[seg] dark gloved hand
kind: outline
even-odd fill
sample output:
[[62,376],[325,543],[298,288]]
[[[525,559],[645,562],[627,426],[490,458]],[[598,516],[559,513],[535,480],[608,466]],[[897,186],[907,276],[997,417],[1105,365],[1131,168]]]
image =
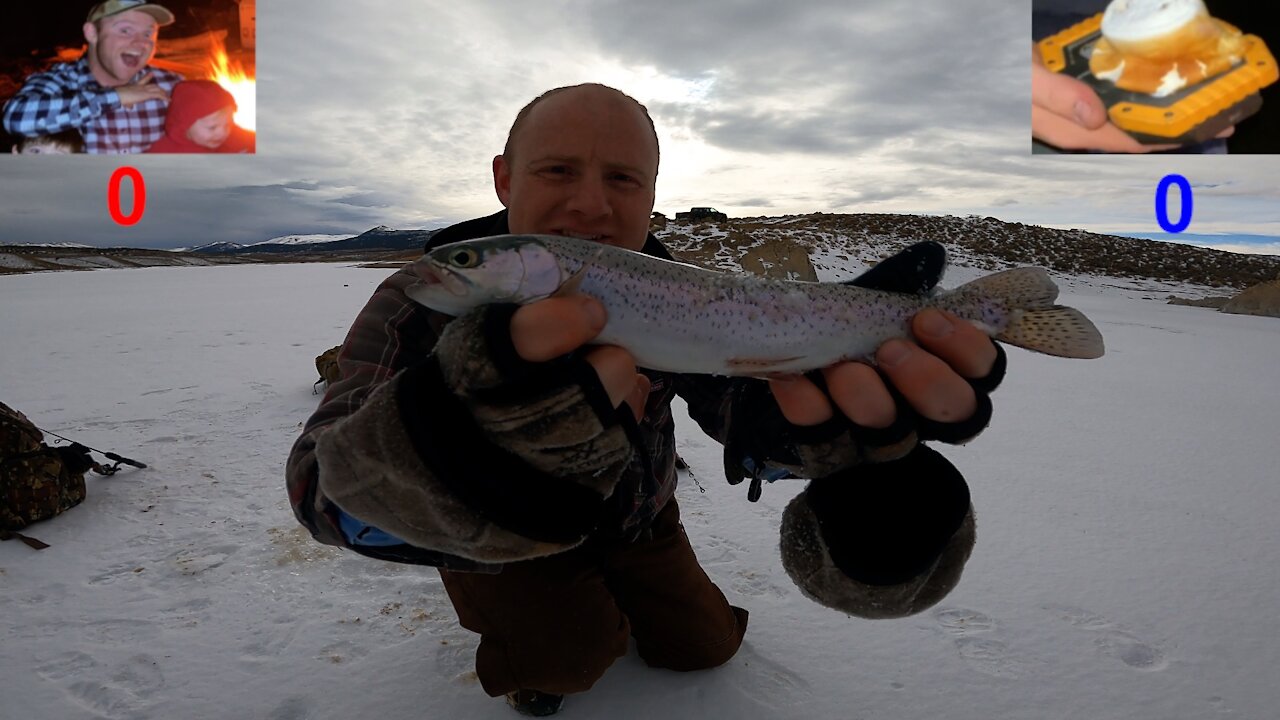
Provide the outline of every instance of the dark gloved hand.
[[[921,440],[937,440],[957,444],[973,437],[989,423],[992,409],[988,394],[1003,379],[1006,363],[1004,351],[997,343],[997,360],[987,377],[971,382],[978,406],[971,418],[954,423],[939,423],[919,416],[886,378],[885,384],[896,403],[896,420],[886,428],[861,427],[840,413],[825,423],[811,427],[792,426],[782,414],[764,382],[746,379],[736,380],[729,417],[738,427],[728,428],[724,459],[727,480],[734,485],[746,477],[752,480],[748,496],[753,502],[761,493],[762,482],[787,477],[823,478],[858,464],[880,462],[902,457]],[[939,243],[918,242],[873,267],[847,284],[871,289],[923,295],[931,294],[946,266],[945,250]],[[827,390],[821,372],[805,375],[821,389]]]
[[[518,356],[511,342],[510,323],[517,305],[487,305],[452,321],[441,335],[434,352],[446,387],[460,400],[491,443],[547,475],[568,480],[590,489],[602,499],[609,496],[632,456],[632,446],[622,423],[633,419],[625,406],[616,411],[591,365],[574,354],[543,363],[527,362]],[[479,498],[483,502],[493,503],[493,498]]]
[[939,602],[958,582],[975,540],[974,522],[967,483],[954,466],[934,450],[919,444],[902,459],[860,466],[810,483],[785,509],[781,526],[781,552],[784,569],[805,595],[826,606],[863,618],[901,617],[921,611]]

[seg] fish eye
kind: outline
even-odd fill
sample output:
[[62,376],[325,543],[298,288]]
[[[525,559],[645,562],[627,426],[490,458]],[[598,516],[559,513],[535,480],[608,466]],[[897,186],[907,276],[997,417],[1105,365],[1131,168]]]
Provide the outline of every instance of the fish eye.
[[473,268],[479,264],[479,254],[474,250],[470,248],[461,248],[452,252],[448,257],[450,264],[463,269]]

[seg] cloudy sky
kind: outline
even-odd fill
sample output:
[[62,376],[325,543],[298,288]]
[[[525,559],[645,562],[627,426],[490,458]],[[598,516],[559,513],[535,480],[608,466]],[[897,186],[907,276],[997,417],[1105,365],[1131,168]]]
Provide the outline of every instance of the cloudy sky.
[[[547,88],[587,81],[610,83],[647,104],[659,130],[662,158],[655,209],[670,214],[693,205],[712,205],[735,216],[822,212],[890,212],[993,216],[1005,220],[1103,232],[1160,233],[1153,208],[1157,182],[1170,172],[1186,176],[1195,192],[1191,233],[1275,235],[1276,245],[1252,247],[1280,254],[1280,160],[1275,156],[1033,156],[1029,154],[1029,2],[923,0],[915,6],[893,1],[655,0],[426,1],[378,0],[350,3],[261,0],[258,9],[258,155],[250,157],[0,157],[0,242],[67,242],[171,248],[221,240],[251,243],[290,233],[358,233],[380,224],[400,228],[436,227],[497,210],[489,168],[519,107]],[[145,216],[136,226],[118,227],[110,220],[105,200],[108,178],[122,164],[141,170],[147,189]],[[1170,216],[1178,218],[1177,192],[1170,194]]]

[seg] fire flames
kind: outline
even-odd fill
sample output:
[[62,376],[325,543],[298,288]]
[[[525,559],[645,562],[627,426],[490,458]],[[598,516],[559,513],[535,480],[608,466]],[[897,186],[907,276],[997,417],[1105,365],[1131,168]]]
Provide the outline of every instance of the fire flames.
[[256,131],[255,109],[256,89],[256,80],[245,71],[238,62],[231,62],[223,47],[219,44],[214,49],[210,67],[210,78],[218,83],[235,97],[237,109],[233,119],[236,125],[246,129]]

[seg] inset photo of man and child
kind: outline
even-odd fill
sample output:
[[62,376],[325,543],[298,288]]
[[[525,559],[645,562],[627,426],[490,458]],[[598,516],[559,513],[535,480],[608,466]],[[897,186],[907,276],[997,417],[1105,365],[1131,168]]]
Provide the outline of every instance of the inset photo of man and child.
[[24,3],[6,10],[7,20],[0,32],[0,103],[4,104],[0,147],[17,154],[252,153],[256,152],[255,116],[255,46],[256,0],[164,0],[163,4],[139,0],[111,0],[96,3],[71,1]]

